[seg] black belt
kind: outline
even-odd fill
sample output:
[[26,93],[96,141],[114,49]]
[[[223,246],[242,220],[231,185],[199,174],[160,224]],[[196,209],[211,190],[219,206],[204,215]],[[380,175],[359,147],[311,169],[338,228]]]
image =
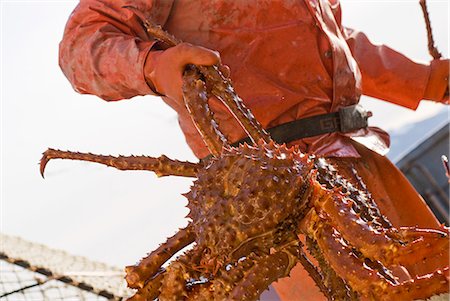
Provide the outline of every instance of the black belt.
[[[345,133],[368,127],[368,118],[372,116],[372,113],[365,110],[362,106],[357,104],[355,105],[344,107],[337,112],[313,116],[289,122],[267,129],[272,139],[278,143],[286,143],[304,138],[311,137],[323,134],[337,132],[341,132]],[[232,144],[233,147],[245,142],[251,143],[249,136]]]

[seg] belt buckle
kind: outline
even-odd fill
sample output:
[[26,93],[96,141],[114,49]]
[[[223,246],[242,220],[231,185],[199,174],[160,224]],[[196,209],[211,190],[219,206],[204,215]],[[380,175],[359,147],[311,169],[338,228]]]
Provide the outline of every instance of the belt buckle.
[[336,131],[341,128],[339,126],[339,121],[337,117],[338,116],[330,116],[326,118],[324,118],[319,120],[319,125],[321,130],[324,131],[329,132]]
[[361,105],[357,104],[356,105],[348,106],[342,108],[338,111],[339,115],[340,123],[340,131],[344,133],[351,132],[362,128],[366,128],[368,125],[368,118],[372,116],[372,114],[370,111],[366,111]]

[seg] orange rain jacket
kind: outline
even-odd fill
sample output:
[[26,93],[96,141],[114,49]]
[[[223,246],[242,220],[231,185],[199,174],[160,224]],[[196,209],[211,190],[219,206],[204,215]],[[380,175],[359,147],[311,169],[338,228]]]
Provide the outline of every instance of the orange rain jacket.
[[[122,5],[133,5],[183,41],[220,51],[223,62],[231,68],[231,76],[236,90],[263,126],[270,127],[296,119],[335,111],[343,106],[356,103],[362,90],[364,94],[389,101],[410,108],[415,109],[424,97],[432,67],[415,63],[386,46],[373,46],[364,34],[342,28],[340,20],[340,7],[337,1],[329,2],[324,0],[272,1],[268,0],[242,1],[221,1],[199,0],[185,1],[163,0],[81,0],[67,24],[61,47],[60,65],[77,92],[95,94],[106,100],[117,100],[140,95],[154,94],[144,79],[143,68],[145,61],[154,59],[155,42],[148,36],[138,19]],[[297,141],[305,151],[328,156],[358,156],[346,137],[337,133]],[[198,157],[204,157],[209,154],[183,105],[164,98],[166,102],[178,112],[180,124],[188,143]],[[244,133],[222,105],[214,103],[213,108],[220,123],[233,142],[244,137]],[[388,142],[387,134],[378,129],[373,128],[352,135],[372,135],[382,149]],[[444,79],[438,88],[441,98],[447,84]]]
[[[385,46],[374,46],[363,33],[343,28],[341,24],[341,12],[338,0],[308,0],[286,1],[259,0],[251,1],[197,0],[81,0],[68,22],[60,48],[60,65],[77,92],[97,95],[106,100],[119,100],[139,95],[158,94],[144,78],[144,63],[156,60],[158,45],[146,32],[138,18],[121,6],[128,5],[136,7],[181,40],[219,51],[223,62],[230,67],[232,81],[237,92],[264,127],[271,127],[297,119],[336,111],[341,107],[357,103],[361,93],[413,109],[417,107],[420,100],[426,98],[441,102],[447,85],[448,70],[437,64],[424,65],[413,62],[401,54]],[[349,134],[333,133],[294,141],[303,151],[329,157],[338,165],[342,173],[353,179],[363,179],[383,212],[397,226],[437,227],[438,223],[426,205],[399,171],[384,157],[352,141],[351,136],[366,137],[372,143],[368,147],[381,152],[389,146],[389,136],[380,129],[372,127]],[[289,279],[282,279],[275,285],[282,300],[324,300],[301,267],[297,265]],[[178,112],[180,125],[192,150],[201,159],[209,153],[196,130],[184,105],[163,96],[164,101]],[[232,142],[243,138],[245,134],[221,103],[213,102],[212,107],[223,131]]]

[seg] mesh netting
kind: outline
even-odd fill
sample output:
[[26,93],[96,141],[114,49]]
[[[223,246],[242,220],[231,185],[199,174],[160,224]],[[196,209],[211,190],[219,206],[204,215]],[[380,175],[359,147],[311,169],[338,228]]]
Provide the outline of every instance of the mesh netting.
[[0,301],[42,301],[47,300],[56,301],[60,300],[71,301],[84,301],[123,300],[132,295],[132,291],[126,288],[126,284],[124,280],[124,273],[122,269],[108,266],[104,264],[92,261],[84,257],[71,255],[63,251],[51,249],[43,245],[32,243],[19,238],[0,234]]

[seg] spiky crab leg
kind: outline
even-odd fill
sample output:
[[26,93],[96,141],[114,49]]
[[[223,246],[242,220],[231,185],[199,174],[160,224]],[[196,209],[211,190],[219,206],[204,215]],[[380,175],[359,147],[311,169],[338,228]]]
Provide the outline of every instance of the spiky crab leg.
[[[161,301],[174,300],[172,301],[187,300],[199,300],[194,296],[193,287],[199,284],[198,282],[204,283],[208,288],[211,284],[208,279],[204,280],[200,275],[191,265],[195,266],[199,264],[201,256],[201,252],[194,248],[190,250],[169,264],[166,269],[159,269],[157,273],[145,281],[145,285],[136,292],[136,294],[126,301],[152,301],[156,298]],[[215,298],[209,298],[205,300],[215,300]],[[196,287],[194,291],[198,292],[198,287]]]
[[297,262],[297,257],[292,254],[296,252],[297,246],[288,246],[286,248],[269,255],[261,256],[251,269],[245,272],[242,279],[231,292],[227,300],[248,301],[257,300],[262,293],[274,280],[288,276],[291,270]]
[[[175,261],[169,265],[162,281],[161,289],[159,289],[158,300],[163,301],[177,301],[186,300],[185,296],[188,296],[188,293],[186,285],[186,280],[187,273],[184,265],[177,261]],[[145,300],[152,300],[147,295]]]
[[197,171],[203,166],[199,163],[185,162],[170,159],[163,155],[157,158],[144,156],[123,156],[115,157],[113,156],[97,155],[89,153],[83,153],[57,150],[53,149],[49,149],[43,153],[43,156],[40,162],[40,171],[42,176],[44,176],[45,167],[51,159],[65,159],[87,161],[101,164],[121,170],[142,170],[153,171],[158,177],[173,175],[173,176],[196,177]]
[[149,254],[146,258],[142,259],[138,265],[130,266],[126,266],[126,277],[125,277],[129,287],[134,288],[141,288],[145,286],[146,281],[157,274],[163,264],[168,260],[176,253],[193,242],[194,242],[195,236],[190,226],[179,231],[173,236],[169,238],[155,250]]
[[226,138],[219,129],[218,125],[214,118],[209,106],[205,83],[200,78],[200,74],[194,70],[187,70],[184,75],[183,88],[183,94],[186,106],[192,118],[192,120],[206,145],[213,156],[219,157],[222,151],[223,146],[229,146]]
[[268,133],[263,128],[248,108],[244,104],[243,100],[237,95],[232,86],[230,79],[226,78],[219,72],[217,67],[199,67],[200,71],[205,75],[207,82],[212,88],[212,92],[228,109],[239,123],[255,145],[260,140],[265,141],[267,144],[271,139]]
[[229,294],[237,284],[241,282],[247,271],[253,268],[253,267],[258,261],[259,256],[254,253],[251,253],[246,256],[239,259],[235,262],[229,263],[223,266],[217,274],[212,279],[211,283],[206,283],[198,285],[194,288],[193,293],[189,296],[189,300],[201,301],[218,300],[228,300]]
[[349,301],[358,300],[357,294],[345,283],[343,279],[336,274],[324,257],[316,241],[313,240],[307,236],[306,241],[309,253],[318,261],[320,269],[320,273],[312,263],[308,263],[304,264],[303,262],[306,258],[300,261],[309,275],[319,274],[318,276],[312,277],[315,281],[316,284],[328,300],[342,300]]
[[132,297],[127,299],[127,301],[144,301],[153,300],[157,298],[160,292],[159,291],[160,288],[166,272],[165,271],[161,271],[152,278],[147,281],[144,287],[138,290]]
[[[326,159],[324,158],[318,158],[315,162],[315,166],[318,170],[317,175],[317,180],[329,189],[340,189],[347,194],[354,201],[356,206],[353,209],[360,214],[362,219],[367,222],[371,222],[375,226],[386,228],[391,228],[392,224],[381,213],[378,207],[368,191],[367,188],[360,177],[354,169],[351,169],[351,173],[346,176],[349,178],[346,178],[339,174],[335,166]],[[353,179],[351,182],[347,179]]]
[[344,279],[346,279],[352,288],[363,296],[375,300],[404,300],[425,299],[437,294],[445,293],[449,291],[448,272],[448,268],[437,270],[432,273],[421,276],[417,276],[412,279],[403,282],[399,282],[397,278],[385,267],[378,262],[374,262],[367,258],[361,258],[353,251],[352,247],[347,244],[338,231],[328,224],[320,224],[316,230],[314,235],[327,260],[334,268],[338,275]]
[[[235,93],[230,80],[222,75],[217,66],[199,66],[197,67],[205,77],[208,85],[211,89],[212,94],[216,96],[228,109],[234,117],[240,124],[254,144],[260,140],[264,140],[267,144],[270,140],[270,137],[253,115],[249,109],[245,107],[241,98]],[[148,20],[135,8],[127,7],[131,10],[141,19],[149,34],[154,38],[163,42],[166,46],[171,47],[175,46],[181,42],[181,41],[177,39],[162,29],[161,27],[154,24]]]
[[362,219],[360,214],[353,211],[354,201],[350,198],[338,192],[326,192],[319,202],[316,202],[316,208],[321,215],[326,216],[330,221],[340,232],[346,240],[351,241],[352,245],[367,257],[380,261],[387,265],[397,264],[408,265],[421,261],[428,257],[434,256],[439,254],[448,253],[449,249],[449,243],[448,232],[445,228],[439,229],[421,229],[410,227],[398,230],[394,228],[388,229],[381,229]]

